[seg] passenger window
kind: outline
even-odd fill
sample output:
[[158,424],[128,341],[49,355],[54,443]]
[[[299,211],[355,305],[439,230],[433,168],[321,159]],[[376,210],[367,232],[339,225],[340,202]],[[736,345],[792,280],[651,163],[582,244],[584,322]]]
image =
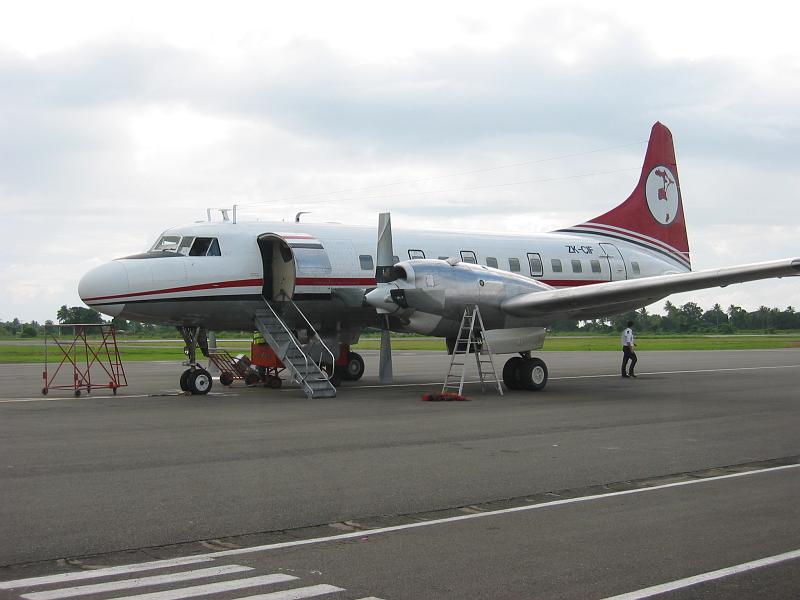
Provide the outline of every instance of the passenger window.
[[217,240],[214,238],[209,238],[199,237],[194,239],[194,243],[192,244],[191,249],[188,254],[191,256],[205,256],[208,254],[213,242]]
[[591,268],[591,269],[593,273],[601,273],[601,268],[600,261],[595,259],[590,260]]
[[424,259],[425,255],[423,251],[421,250],[413,249],[415,250],[408,250],[409,259]]
[[363,270],[370,271],[374,271],[374,266],[373,259],[371,255],[359,255],[360,267]]
[[496,258],[492,257],[486,257],[486,266],[493,268],[498,268],[498,262]]
[[542,276],[543,272],[543,266],[541,258],[538,253],[527,253],[530,270],[531,275],[535,277]]
[[551,263],[552,271],[555,272],[559,272],[559,273],[563,271],[562,266],[561,260],[559,259],[551,259]]
[[477,264],[476,254],[472,251],[463,251],[463,249],[460,253],[463,262],[473,264]]
[[520,272],[521,268],[520,266],[520,262],[518,258],[510,258],[508,259],[509,263],[509,270],[512,272]]
[[572,271],[575,273],[581,273],[582,271],[582,264],[580,260],[578,259],[572,259],[571,261]]
[[632,261],[631,264],[633,274],[640,274],[640,267],[638,262],[636,261]]

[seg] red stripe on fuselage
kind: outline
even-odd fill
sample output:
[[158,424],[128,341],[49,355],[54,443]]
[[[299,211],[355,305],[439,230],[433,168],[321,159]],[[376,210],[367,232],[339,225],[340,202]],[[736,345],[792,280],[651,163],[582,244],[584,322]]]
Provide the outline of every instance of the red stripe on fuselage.
[[608,280],[561,280],[539,279],[534,280],[555,287],[575,287],[596,284],[608,282]]
[[[144,296],[183,292],[241,287],[260,287],[264,284],[262,279],[247,279],[243,280],[224,281],[144,291],[113,295],[85,298],[84,301],[94,301],[118,299],[122,302],[126,299]],[[296,279],[295,285],[332,287],[343,286],[366,287],[375,286],[377,281],[373,278],[345,278],[311,277],[301,277]],[[599,280],[548,280],[542,279],[537,281],[556,287],[570,287],[594,284],[604,282]]]
[[90,301],[113,299],[121,299],[140,296],[202,290],[209,289],[215,289],[237,287],[246,287],[257,286],[261,287],[263,284],[263,279],[248,279],[244,280],[239,280],[209,283],[145,291],[105,296],[86,298],[83,300]]
[[337,278],[315,277],[301,277],[296,279],[296,285],[317,286],[329,286],[333,287],[340,286],[375,286],[377,281],[373,278]]

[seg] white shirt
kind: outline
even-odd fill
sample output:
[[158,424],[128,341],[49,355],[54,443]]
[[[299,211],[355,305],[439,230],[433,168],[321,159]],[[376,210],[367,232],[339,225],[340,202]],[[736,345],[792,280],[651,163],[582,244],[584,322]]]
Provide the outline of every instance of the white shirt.
[[632,346],[635,344],[635,340],[633,330],[630,328],[626,328],[623,332],[621,337],[622,345],[625,346]]

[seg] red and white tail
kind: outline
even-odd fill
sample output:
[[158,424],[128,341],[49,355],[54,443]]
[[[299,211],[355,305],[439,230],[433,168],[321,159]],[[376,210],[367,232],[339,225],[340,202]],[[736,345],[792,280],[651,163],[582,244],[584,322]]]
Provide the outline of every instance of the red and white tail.
[[685,268],[691,269],[689,250],[682,200],[671,131],[660,122],[656,122],[652,128],[640,178],[636,188],[626,200],[606,213],[569,229],[569,231],[600,235],[632,243],[667,256]]

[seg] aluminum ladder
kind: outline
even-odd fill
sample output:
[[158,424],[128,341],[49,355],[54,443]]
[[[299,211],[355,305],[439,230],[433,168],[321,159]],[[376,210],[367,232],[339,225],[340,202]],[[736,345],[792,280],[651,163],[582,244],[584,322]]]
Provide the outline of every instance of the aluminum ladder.
[[255,326],[284,365],[293,380],[300,385],[308,398],[336,397],[336,389],[329,380],[329,376],[320,368],[319,364],[328,361],[332,369],[336,359],[316,331],[294,302],[288,298],[283,306],[291,305],[304,321],[311,338],[320,345],[320,361],[315,361],[301,345],[290,328],[272,304],[264,298],[265,308],[256,310],[254,317]]
[[[462,394],[470,351],[474,354],[482,392],[486,392],[486,385],[495,385],[499,394],[503,395],[502,385],[495,368],[491,351],[488,341],[485,337],[485,329],[478,305],[467,305],[463,314],[458,335],[455,342],[449,368],[442,389],[442,393],[452,390],[457,390],[458,396]],[[460,365],[462,373],[454,373]]]

